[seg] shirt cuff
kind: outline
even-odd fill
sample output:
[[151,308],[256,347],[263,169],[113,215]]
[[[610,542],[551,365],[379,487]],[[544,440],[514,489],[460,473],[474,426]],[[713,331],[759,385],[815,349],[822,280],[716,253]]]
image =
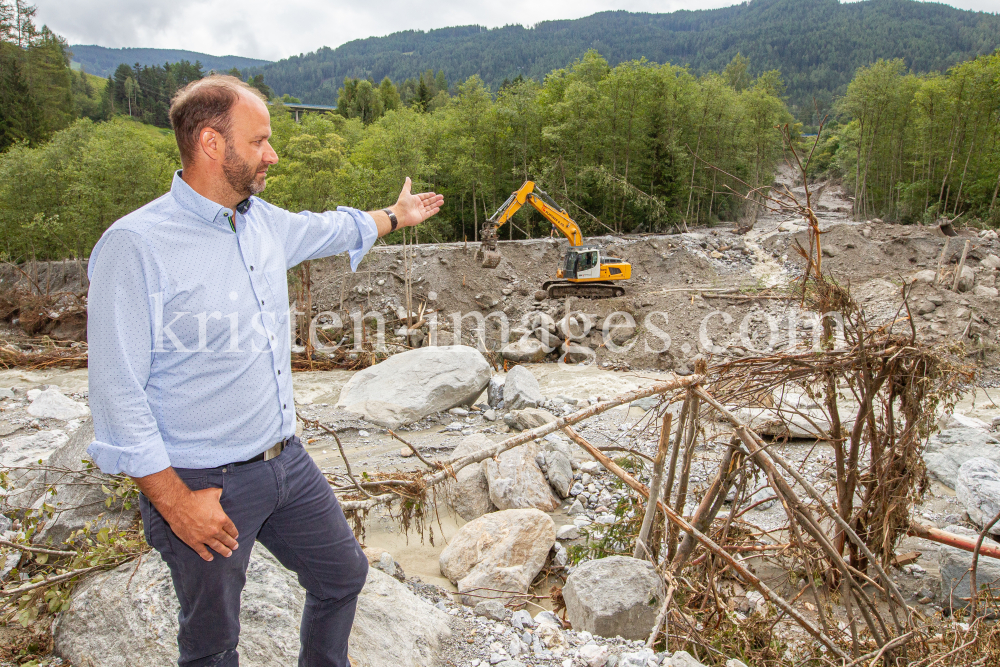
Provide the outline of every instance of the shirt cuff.
[[340,206],[337,210],[351,215],[359,232],[359,243],[353,248],[348,249],[349,258],[352,272],[356,270],[362,259],[374,244],[378,237],[378,228],[372,216],[365,212],[352,208]]
[[131,477],[144,477],[162,471],[172,466],[162,439],[157,436],[139,444],[123,447],[95,440],[86,450],[103,473],[110,474],[124,473]]

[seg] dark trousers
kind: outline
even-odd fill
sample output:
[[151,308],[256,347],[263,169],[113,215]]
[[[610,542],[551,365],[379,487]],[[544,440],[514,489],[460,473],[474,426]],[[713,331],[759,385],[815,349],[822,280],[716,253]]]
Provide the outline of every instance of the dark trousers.
[[299,667],[348,667],[347,648],[358,596],[366,580],[368,563],[328,483],[299,440],[295,437],[282,453],[274,459],[237,466],[230,465],[211,469],[174,469],[190,489],[222,488],[221,506],[239,530],[239,547],[228,559],[218,554],[208,563],[176,536],[150,501],[143,496],[139,499],[146,541],[158,550],[169,567],[180,606],[178,639],[180,667],[236,667],[239,661],[238,652],[240,596],[245,583],[249,557],[256,540],[265,545],[284,566],[296,574],[307,595],[301,625]]

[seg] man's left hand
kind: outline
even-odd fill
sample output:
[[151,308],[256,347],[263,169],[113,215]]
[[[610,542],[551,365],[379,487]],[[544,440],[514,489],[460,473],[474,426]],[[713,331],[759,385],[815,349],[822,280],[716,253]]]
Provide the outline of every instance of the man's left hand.
[[407,227],[417,225],[437,213],[443,205],[444,196],[431,192],[411,194],[412,183],[411,179],[407,177],[397,201],[392,207],[398,222],[398,227]]

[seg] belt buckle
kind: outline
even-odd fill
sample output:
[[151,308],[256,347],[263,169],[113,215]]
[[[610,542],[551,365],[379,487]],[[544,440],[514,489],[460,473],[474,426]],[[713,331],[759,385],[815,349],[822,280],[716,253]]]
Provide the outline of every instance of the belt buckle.
[[284,450],[285,441],[281,441],[276,444],[264,452],[264,461],[267,461],[276,457]]

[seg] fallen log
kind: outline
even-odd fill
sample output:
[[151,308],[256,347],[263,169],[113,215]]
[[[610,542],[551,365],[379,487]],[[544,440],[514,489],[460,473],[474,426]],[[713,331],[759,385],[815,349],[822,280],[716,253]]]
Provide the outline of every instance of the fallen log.
[[[976,539],[947,532],[925,523],[911,519],[908,531],[909,535],[925,539],[961,549],[970,552],[974,552],[976,544]],[[1000,546],[988,545],[984,543],[979,550],[980,555],[988,556],[1000,560]]]

